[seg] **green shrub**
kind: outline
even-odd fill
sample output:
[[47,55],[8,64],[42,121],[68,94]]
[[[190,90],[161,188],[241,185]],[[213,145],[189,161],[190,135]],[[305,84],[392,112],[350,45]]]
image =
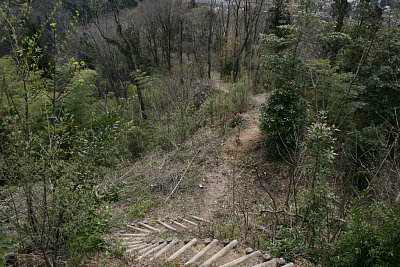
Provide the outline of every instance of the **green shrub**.
[[221,227],[218,234],[221,239],[226,238],[230,239],[231,240],[240,238],[243,233],[242,234],[242,230],[241,225],[239,225],[238,221],[231,219],[221,226]]
[[302,233],[301,228],[283,228],[277,231],[277,237],[275,242],[269,250],[272,254],[278,257],[283,257],[289,261],[294,261],[295,258],[300,255],[306,255],[307,250],[303,243],[303,237],[304,233]]
[[242,123],[242,117],[238,114],[234,116],[233,116],[230,121],[229,125],[231,128],[235,128]]
[[73,81],[69,86],[70,94],[66,96],[63,104],[64,112],[71,115],[74,119],[75,123],[81,127],[86,128],[90,128],[93,118],[97,116],[102,113],[98,106],[98,101],[96,97],[98,90],[96,85],[99,79],[99,76],[95,70],[86,69],[81,71],[74,77]]
[[132,219],[143,219],[147,214],[151,207],[153,206],[154,202],[151,200],[144,200],[134,203],[130,209],[129,213],[129,217]]
[[276,158],[280,157],[289,150],[295,148],[304,131],[304,127],[306,123],[307,113],[307,103],[300,97],[296,83],[292,81],[287,81],[283,79],[277,79],[274,85],[274,88],[268,100],[261,108],[261,130],[267,138],[267,141],[269,145],[269,155]]
[[353,184],[359,191],[363,191],[368,187],[370,179],[375,175],[376,165],[383,161],[387,152],[387,145],[390,141],[390,136],[385,134],[385,130],[383,126],[378,127],[376,126],[371,126],[358,130],[347,131],[343,137],[343,141],[346,145],[346,149],[347,161],[352,164],[353,171],[352,176]]
[[249,78],[245,74],[238,82],[233,85],[228,93],[218,92],[213,95],[206,100],[203,105],[201,111],[202,115],[207,118],[209,123],[213,125],[217,125],[223,128],[223,131],[228,126],[233,128],[240,124],[241,120],[239,113],[245,112],[248,108],[250,103],[251,95]]
[[87,252],[100,250],[104,249],[104,245],[103,237],[109,230],[108,224],[109,214],[107,211],[101,211],[100,206],[95,203],[89,203],[90,207],[81,208],[81,213],[74,212],[71,214],[70,221],[67,223],[65,231],[68,242],[68,249],[72,254],[74,261],[78,262],[82,260]]
[[6,259],[2,257],[8,252],[11,245],[10,243],[11,243],[9,239],[5,234],[1,233],[0,234],[0,267],[6,266]]
[[205,103],[203,104],[201,112],[202,112],[205,118],[209,119],[208,123],[212,125],[218,125],[224,127],[226,126],[230,112],[230,106],[228,102],[227,100],[226,102],[226,96],[223,92],[218,92],[205,101]]
[[140,157],[141,155],[145,150],[148,145],[149,139],[148,134],[142,129],[138,127],[132,127],[129,131],[127,135],[128,139],[128,148],[132,158],[135,159]]
[[152,145],[158,146],[166,150],[176,147],[180,144],[184,143],[198,128],[198,121],[192,105],[182,106],[168,115],[160,116],[157,121],[151,122],[153,127],[153,134]]
[[358,202],[351,211],[345,231],[333,248],[331,258],[331,266],[349,266],[358,267],[381,266],[379,267],[399,266],[400,260],[400,217],[399,208],[392,208],[380,203],[371,206],[366,204],[359,205]]
[[228,97],[229,101],[232,114],[233,113],[242,113],[246,111],[249,105],[251,96],[250,86],[250,82],[248,76],[244,75],[239,81],[232,86],[230,92],[229,90]]

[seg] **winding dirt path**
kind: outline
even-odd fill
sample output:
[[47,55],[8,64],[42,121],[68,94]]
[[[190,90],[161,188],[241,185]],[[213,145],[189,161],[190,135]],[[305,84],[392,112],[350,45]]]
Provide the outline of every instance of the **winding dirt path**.
[[262,139],[262,135],[259,128],[260,110],[259,112],[260,107],[264,102],[266,97],[266,93],[252,96],[251,103],[251,107],[246,113],[242,114],[243,122],[227,140],[218,147],[217,146],[220,162],[220,164],[213,169],[207,176],[207,183],[201,215],[206,218],[210,218],[218,209],[226,209],[232,202],[233,191],[232,189],[235,177],[238,176],[236,168],[237,162],[243,159],[253,151]]
[[[206,158],[199,162],[195,161],[191,167],[196,170],[196,184],[190,185],[184,193],[177,191],[162,207],[154,213],[158,216],[172,215],[182,213],[195,213],[204,218],[212,220],[214,215],[218,214],[218,211],[225,210],[233,207],[234,192],[233,188],[238,189],[235,183],[243,170],[238,169],[240,162],[245,161],[258,146],[263,137],[259,129],[260,112],[259,111],[260,106],[265,102],[266,94],[252,95],[248,110],[244,113],[240,115],[242,118],[242,123],[236,127],[231,135],[222,139],[211,127],[206,129],[199,139],[204,140],[209,139],[200,145],[202,150],[201,155],[197,158]],[[214,88],[223,92],[228,92],[232,85],[220,79],[220,74],[213,70],[210,81]],[[151,171],[152,176],[165,177],[167,169],[175,170],[177,167],[170,164],[161,170],[157,174],[157,170]],[[169,163],[175,161],[175,159],[171,159]],[[198,149],[198,147],[192,149]]]

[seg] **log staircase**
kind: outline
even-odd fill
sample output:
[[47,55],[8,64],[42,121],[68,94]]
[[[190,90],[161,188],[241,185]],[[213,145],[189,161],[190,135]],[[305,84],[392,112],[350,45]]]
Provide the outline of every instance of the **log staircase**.
[[197,229],[211,223],[210,221],[193,215],[189,215],[182,217],[178,217],[173,219],[153,220],[149,220],[127,224],[125,228],[116,234],[115,239],[126,247],[126,256],[133,259],[140,266],[189,266],[210,267],[214,266],[225,267],[232,267],[236,266],[247,267],[291,267],[295,266],[292,262],[288,263],[282,258],[273,258],[266,252],[243,247],[238,240],[230,240],[226,239],[222,240],[207,238],[203,240],[195,238],[188,238],[184,236],[194,236],[193,232]]

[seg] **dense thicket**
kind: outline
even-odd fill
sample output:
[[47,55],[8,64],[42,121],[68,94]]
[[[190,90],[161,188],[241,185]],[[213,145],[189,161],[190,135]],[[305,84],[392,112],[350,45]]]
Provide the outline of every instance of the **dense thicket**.
[[[278,234],[277,251],[303,254],[305,252],[315,260],[338,266],[389,266],[398,260],[399,254],[393,250],[399,233],[391,227],[398,227],[398,213],[399,173],[399,155],[397,151],[400,131],[398,113],[400,102],[398,59],[399,39],[397,6],[385,9],[371,1],[362,1],[350,4],[346,1],[333,1],[331,9],[322,6],[317,2],[304,2],[299,8],[293,21],[276,27],[277,31],[262,38],[265,49],[264,64],[271,93],[262,110],[261,128],[265,134],[270,148],[268,152],[288,162],[293,170],[288,188],[288,197],[283,208],[295,211],[294,225],[284,226],[285,230]],[[329,9],[333,12],[330,18],[324,16]],[[347,223],[341,224],[343,218]]]

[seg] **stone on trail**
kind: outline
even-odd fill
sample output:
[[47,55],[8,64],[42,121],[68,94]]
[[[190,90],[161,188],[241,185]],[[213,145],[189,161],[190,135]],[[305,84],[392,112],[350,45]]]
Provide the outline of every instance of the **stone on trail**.
[[263,255],[263,259],[266,261],[268,261],[272,259],[272,256],[270,254],[266,253]]
[[245,250],[246,255],[250,254],[254,251],[251,247],[247,247]]
[[230,242],[231,241],[227,238],[226,238],[222,240],[222,244],[225,246],[229,244]]
[[277,265],[280,266],[281,266],[286,264],[286,260],[283,258],[278,258],[277,261]]

